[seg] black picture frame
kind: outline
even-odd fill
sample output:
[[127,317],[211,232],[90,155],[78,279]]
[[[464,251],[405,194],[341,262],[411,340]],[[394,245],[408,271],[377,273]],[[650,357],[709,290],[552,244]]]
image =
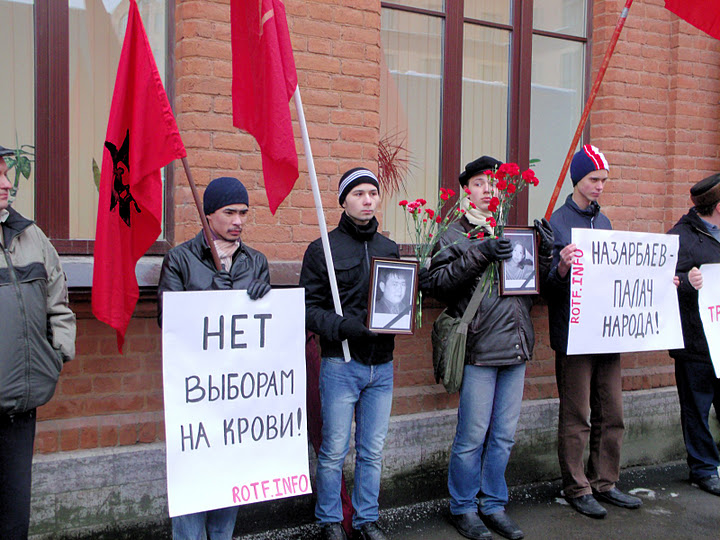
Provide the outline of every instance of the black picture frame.
[[[373,257],[371,261],[371,268],[368,307],[367,327],[373,332],[391,334],[413,334],[415,329],[415,317],[419,266],[416,261],[410,261]],[[388,290],[388,283],[392,284],[392,289]]]
[[539,288],[538,243],[536,233],[533,227],[504,227],[503,236],[513,244],[513,254],[511,258],[503,261],[500,266],[500,294],[504,296],[539,294]]

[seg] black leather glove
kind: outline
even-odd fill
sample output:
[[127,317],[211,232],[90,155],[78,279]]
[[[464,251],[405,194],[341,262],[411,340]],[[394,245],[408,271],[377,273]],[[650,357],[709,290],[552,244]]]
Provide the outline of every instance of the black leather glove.
[[339,331],[340,338],[343,340],[351,338],[373,337],[377,335],[369,330],[362,322],[356,319],[344,318],[340,324]]
[[248,287],[247,292],[251,300],[256,300],[265,296],[271,289],[271,284],[259,279],[255,279],[251,281]]
[[211,288],[214,290],[231,290],[233,287],[233,283],[231,275],[228,271],[220,270],[215,273],[212,279]]
[[552,228],[549,223],[544,217],[541,221],[536,219],[534,221],[534,227],[539,236],[539,254],[544,257],[548,257],[552,255],[554,244],[554,234]]
[[512,245],[509,239],[502,238],[492,238],[482,241],[477,244],[477,248],[486,259],[489,262],[504,260],[510,258],[512,254]]
[[431,282],[429,270],[425,268],[420,268],[418,275],[418,286],[420,291],[423,292],[427,291],[431,287]]

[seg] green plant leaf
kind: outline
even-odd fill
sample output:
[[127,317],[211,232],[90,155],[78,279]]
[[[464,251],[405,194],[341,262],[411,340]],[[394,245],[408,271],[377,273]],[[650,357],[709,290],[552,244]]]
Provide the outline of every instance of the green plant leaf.
[[18,159],[18,169],[21,175],[28,179],[31,173],[31,163],[28,158],[24,156],[20,156]]
[[101,171],[94,157],[92,160],[92,166],[93,178],[96,188],[99,192],[100,183]]

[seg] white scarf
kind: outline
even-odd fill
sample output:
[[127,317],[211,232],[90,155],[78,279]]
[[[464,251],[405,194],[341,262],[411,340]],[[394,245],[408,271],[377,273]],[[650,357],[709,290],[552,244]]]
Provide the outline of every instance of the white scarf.
[[488,234],[494,235],[494,229],[487,220],[487,218],[492,216],[492,213],[488,211],[482,211],[477,206],[474,208],[470,205],[470,201],[469,197],[465,197],[461,200],[460,209],[464,210],[466,218],[472,225],[479,226],[487,230]]
[[214,240],[214,243],[223,268],[224,270],[228,271],[232,265],[232,259],[240,244],[239,240],[232,242],[219,238]]

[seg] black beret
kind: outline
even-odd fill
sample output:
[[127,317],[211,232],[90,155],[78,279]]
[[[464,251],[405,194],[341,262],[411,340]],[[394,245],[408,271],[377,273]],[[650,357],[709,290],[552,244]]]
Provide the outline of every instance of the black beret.
[[14,155],[14,150],[8,149],[2,146],[0,146],[0,157],[4,157],[10,155]]
[[459,175],[459,182],[461,186],[466,186],[471,178],[488,170],[495,171],[503,162],[489,156],[482,156],[465,165],[465,170]]

